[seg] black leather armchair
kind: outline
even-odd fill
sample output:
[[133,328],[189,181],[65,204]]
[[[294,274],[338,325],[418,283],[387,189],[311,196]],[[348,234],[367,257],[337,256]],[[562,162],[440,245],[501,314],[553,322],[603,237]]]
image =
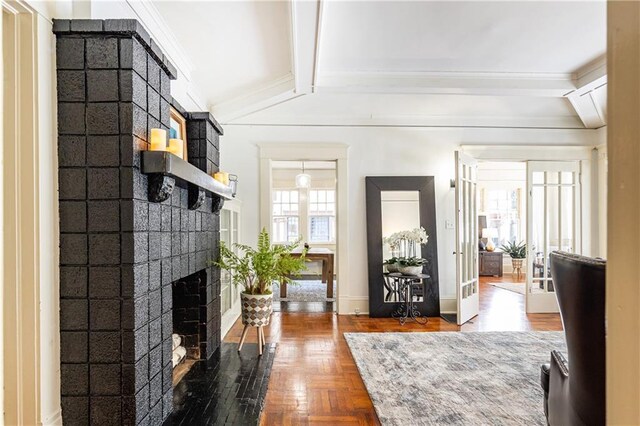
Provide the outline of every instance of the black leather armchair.
[[550,364],[546,364],[541,367],[541,384],[544,391],[544,408],[548,423],[552,426],[593,425],[605,425],[605,261],[561,252],[553,252],[550,257],[551,270],[567,342],[568,362],[560,352],[553,350],[551,354]]

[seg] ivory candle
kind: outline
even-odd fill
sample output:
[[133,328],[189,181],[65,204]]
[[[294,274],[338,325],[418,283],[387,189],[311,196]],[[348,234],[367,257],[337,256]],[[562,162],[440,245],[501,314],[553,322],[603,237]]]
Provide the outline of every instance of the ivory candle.
[[168,151],[180,158],[182,159],[184,157],[183,152],[184,144],[182,140],[180,139],[170,139],[169,142],[169,146]]
[[220,171],[214,174],[214,179],[228,186],[229,184],[229,173]]
[[167,132],[163,129],[154,128],[150,130],[150,150],[157,151],[167,151]]
[[224,183],[224,176],[222,172],[216,172],[213,176],[215,180],[220,181],[218,182]]

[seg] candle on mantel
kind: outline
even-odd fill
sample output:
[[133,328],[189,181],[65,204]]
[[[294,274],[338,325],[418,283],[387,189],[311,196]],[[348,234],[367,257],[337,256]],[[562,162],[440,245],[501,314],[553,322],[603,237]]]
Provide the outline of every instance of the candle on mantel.
[[165,129],[152,128],[150,131],[150,150],[157,151],[167,151],[167,133]]
[[221,172],[216,172],[214,175],[214,179],[224,184],[225,185],[229,185],[229,173],[220,171]]
[[169,143],[168,151],[173,154],[182,159],[184,157],[183,152],[184,144],[182,140],[180,139],[171,139],[170,138]]

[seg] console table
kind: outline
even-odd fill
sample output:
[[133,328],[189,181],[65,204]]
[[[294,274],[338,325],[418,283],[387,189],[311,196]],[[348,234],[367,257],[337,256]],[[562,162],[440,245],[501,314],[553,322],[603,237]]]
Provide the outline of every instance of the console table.
[[424,289],[425,282],[431,278],[428,274],[410,275],[404,275],[398,272],[384,274],[386,291],[390,291],[398,296],[400,306],[392,313],[392,317],[397,318],[402,325],[408,320],[413,320],[421,324],[425,324],[428,320],[419,311],[415,306],[413,301],[414,293],[414,289],[421,288],[423,299],[425,294]]
[[479,276],[494,276],[503,277],[503,252],[499,252],[479,251]]

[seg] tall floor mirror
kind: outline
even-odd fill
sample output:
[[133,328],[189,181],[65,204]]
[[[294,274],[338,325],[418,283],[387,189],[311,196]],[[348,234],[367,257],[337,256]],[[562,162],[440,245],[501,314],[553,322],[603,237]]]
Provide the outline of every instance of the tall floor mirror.
[[435,317],[440,315],[437,250],[435,195],[434,177],[430,176],[409,176],[379,177],[366,177],[366,193],[369,289],[369,312],[371,317],[400,317],[402,321],[413,318],[423,322],[425,317]]

